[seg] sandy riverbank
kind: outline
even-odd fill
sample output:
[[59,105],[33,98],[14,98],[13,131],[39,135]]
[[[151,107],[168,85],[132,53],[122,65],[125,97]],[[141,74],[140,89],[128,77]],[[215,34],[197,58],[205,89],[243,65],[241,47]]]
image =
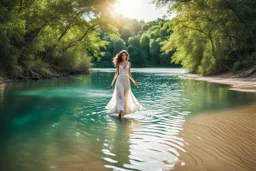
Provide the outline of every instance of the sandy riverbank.
[[[185,170],[202,171],[210,170],[227,171],[239,170],[240,171],[256,170],[256,155],[255,151],[256,147],[256,124],[254,123],[256,119],[256,101],[252,104],[217,112],[213,112],[205,114],[199,114],[188,118],[180,134],[185,142],[184,150],[185,148],[186,152],[180,151],[180,162],[175,165],[175,170],[181,171]],[[229,85],[231,90],[250,92],[256,93],[256,72],[245,77],[241,72],[234,73],[229,72],[218,75],[210,76],[204,76],[197,74],[186,74],[186,78],[210,82]]]
[[225,110],[220,112],[213,112],[205,114],[199,114],[188,118],[180,135],[184,140],[185,144],[184,147],[185,151],[180,151],[179,163],[177,163],[174,170],[177,171],[205,171],[209,170],[216,171],[231,171],[235,170],[244,171],[251,171],[256,170],[256,155],[255,151],[256,147],[256,126],[255,122],[256,118],[256,103],[254,103],[249,105]]
[[0,76],[0,84],[11,83],[11,80],[8,79]]
[[235,74],[231,72],[228,72],[223,74],[211,76],[204,76],[197,74],[186,74],[186,78],[205,81],[216,83],[223,84],[231,85],[229,89],[234,90],[250,92],[252,92],[256,93],[256,74],[254,74],[248,77],[241,77],[241,74]]

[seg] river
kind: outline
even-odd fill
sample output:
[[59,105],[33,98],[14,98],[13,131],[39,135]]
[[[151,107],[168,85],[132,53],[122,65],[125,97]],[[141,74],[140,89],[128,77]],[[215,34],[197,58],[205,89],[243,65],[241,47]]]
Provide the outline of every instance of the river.
[[[120,121],[115,117],[109,115],[104,107],[111,98],[113,90],[109,87],[114,74],[114,69],[99,69],[93,68],[88,75],[77,75],[56,79],[32,81],[19,81],[12,84],[0,85],[0,158],[1,170],[12,171],[85,170],[183,170],[197,168],[196,170],[233,170],[249,170],[254,168],[255,154],[248,152],[254,147],[256,124],[250,123],[255,117],[256,109],[248,111],[242,110],[247,105],[252,109],[256,99],[256,94],[228,90],[228,86],[200,81],[185,79],[186,70],[182,69],[152,68],[132,68],[133,77],[139,84],[138,88],[132,84],[132,92],[143,106],[143,110],[139,111]],[[241,135],[233,139],[227,137],[232,133]],[[211,123],[219,118],[217,126]],[[241,130],[245,132],[251,131],[251,135],[245,135]],[[208,158],[211,164],[203,161]],[[241,119],[243,111],[247,114]],[[202,153],[197,145],[204,149]],[[231,118],[238,118],[234,123]],[[231,149],[231,154],[224,149]],[[217,144],[213,139],[218,138]],[[245,146],[238,146],[242,142]],[[213,146],[218,144],[218,149]],[[226,142],[221,140],[227,138]],[[247,151],[242,155],[238,154]]]

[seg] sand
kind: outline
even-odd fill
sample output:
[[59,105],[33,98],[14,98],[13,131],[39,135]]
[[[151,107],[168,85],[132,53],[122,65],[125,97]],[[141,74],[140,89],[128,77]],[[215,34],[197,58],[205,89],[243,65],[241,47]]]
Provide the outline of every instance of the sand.
[[230,85],[230,88],[228,89],[240,91],[251,92],[256,93],[256,76],[254,75],[249,76],[251,77],[241,77],[240,75],[229,72],[223,74],[212,76],[204,76],[197,74],[186,74],[185,77],[189,79],[199,80],[204,81],[222,84],[225,84]]
[[8,79],[0,76],[0,84],[10,83],[12,81]]
[[[174,170],[181,171],[206,171],[210,170],[215,171],[231,171],[235,170],[244,171],[256,171],[256,123],[255,125],[256,117],[256,102],[249,105],[225,110],[218,112],[205,113],[187,118],[184,128],[180,133],[180,136],[184,139],[185,143],[184,147],[185,151],[179,151],[180,154],[179,161],[175,166]],[[185,78],[230,85],[229,89],[234,90],[256,93],[256,75],[255,73],[245,77],[239,73],[235,73],[228,72],[223,74],[212,76],[204,76],[197,74],[186,74]]]
[[236,170],[243,171],[256,171],[256,123],[255,125],[256,117],[256,102],[247,106],[225,110],[220,112],[201,114],[189,117],[185,123],[184,128],[180,133],[180,136],[184,139],[185,143],[184,148],[187,152],[180,151],[180,161],[175,166],[175,171],[189,171],[204,171],[208,170],[215,171],[232,171]]

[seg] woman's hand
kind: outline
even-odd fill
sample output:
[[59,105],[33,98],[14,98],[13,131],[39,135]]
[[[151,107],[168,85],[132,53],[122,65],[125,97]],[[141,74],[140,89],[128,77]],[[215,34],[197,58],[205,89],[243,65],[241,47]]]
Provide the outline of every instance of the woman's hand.
[[113,84],[112,85],[111,83],[110,88],[113,88]]
[[134,82],[135,86],[138,86],[138,84],[135,80]]

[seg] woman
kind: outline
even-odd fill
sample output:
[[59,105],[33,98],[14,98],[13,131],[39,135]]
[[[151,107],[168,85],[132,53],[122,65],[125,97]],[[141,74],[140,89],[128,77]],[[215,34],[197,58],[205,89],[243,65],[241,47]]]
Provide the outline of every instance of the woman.
[[124,50],[123,50],[117,54],[113,59],[113,62],[116,68],[116,72],[113,79],[110,87],[112,88],[115,81],[116,79],[116,82],[113,94],[111,99],[105,108],[109,110],[110,112],[119,114],[118,117],[123,119],[123,115],[126,114],[133,113],[138,110],[141,110],[143,107],[138,101],[133,94],[131,90],[130,83],[130,78],[135,85],[136,86],[138,86],[138,84],[133,78],[130,71],[131,65],[130,61],[128,63],[129,56],[128,52]]

